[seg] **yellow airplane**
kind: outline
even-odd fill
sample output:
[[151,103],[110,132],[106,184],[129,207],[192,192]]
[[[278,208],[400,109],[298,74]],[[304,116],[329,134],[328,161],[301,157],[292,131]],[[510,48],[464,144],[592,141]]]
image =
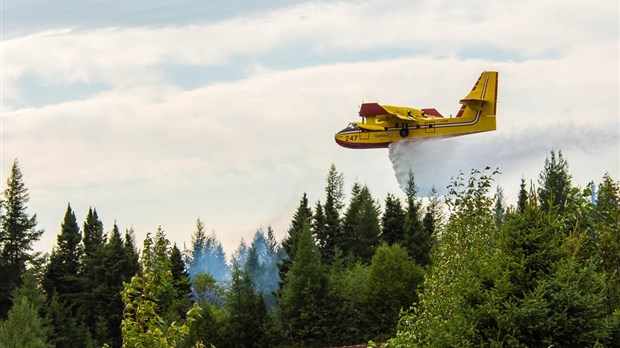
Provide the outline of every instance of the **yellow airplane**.
[[492,71],[484,71],[471,91],[465,98],[460,100],[461,107],[455,117],[444,118],[436,109],[417,109],[409,107],[382,105],[375,103],[363,103],[358,114],[362,118],[362,122],[351,122],[347,127],[336,134],[335,139],[338,144],[344,147],[357,149],[364,148],[386,148],[392,143],[407,138],[449,137],[496,130],[496,106],[498,83],[498,72]]

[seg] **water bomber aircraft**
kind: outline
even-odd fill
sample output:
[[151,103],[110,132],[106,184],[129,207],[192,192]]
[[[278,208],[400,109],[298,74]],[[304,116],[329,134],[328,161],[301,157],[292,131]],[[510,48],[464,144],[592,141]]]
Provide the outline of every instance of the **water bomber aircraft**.
[[358,114],[362,118],[362,122],[352,122],[344,129],[335,134],[335,141],[343,147],[356,149],[377,148],[386,148],[392,143],[403,139],[411,138],[449,137],[496,130],[496,111],[498,80],[498,72],[492,71],[485,71],[480,76],[470,93],[464,98],[460,100],[461,107],[455,117],[443,117],[435,108],[417,109],[410,107],[382,105],[375,103],[363,103]]

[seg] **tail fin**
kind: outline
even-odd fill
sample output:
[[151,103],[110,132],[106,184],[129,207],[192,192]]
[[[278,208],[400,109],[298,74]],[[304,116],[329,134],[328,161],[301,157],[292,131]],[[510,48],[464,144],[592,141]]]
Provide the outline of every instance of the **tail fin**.
[[496,115],[496,108],[498,84],[498,72],[492,71],[485,71],[480,76],[470,93],[464,98],[460,100],[462,106],[456,117],[473,117],[480,111],[482,115]]

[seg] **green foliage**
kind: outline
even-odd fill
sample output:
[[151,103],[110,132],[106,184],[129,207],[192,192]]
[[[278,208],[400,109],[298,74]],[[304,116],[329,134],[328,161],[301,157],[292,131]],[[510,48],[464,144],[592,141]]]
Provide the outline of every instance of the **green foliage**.
[[372,257],[377,246],[379,245],[381,230],[379,223],[380,206],[374,201],[367,186],[361,186],[356,182],[352,190],[352,198],[344,217],[342,242],[340,250],[343,254],[361,262],[368,263]]
[[425,229],[421,219],[421,210],[422,208],[420,200],[416,197],[417,193],[417,189],[413,172],[410,170],[408,178],[406,190],[407,198],[407,208],[403,228],[403,238],[402,245],[406,248],[417,263],[421,265],[428,265],[430,262],[430,251],[432,243],[432,238],[428,231]]
[[74,213],[69,204],[61,227],[61,231],[57,238],[57,243],[51,254],[49,263],[47,266],[43,281],[43,287],[48,294],[57,293],[60,302],[67,306],[72,316],[76,315],[83,283],[80,277],[83,248],[81,242],[82,236]]
[[251,347],[260,346],[264,339],[264,325],[267,313],[266,306],[262,296],[255,294],[253,281],[248,271],[239,267],[234,264],[233,269],[231,284],[226,296],[227,300],[226,305],[228,312],[228,318],[226,326],[227,331],[228,343],[235,342],[230,347]]
[[563,212],[571,189],[571,176],[568,172],[568,162],[563,158],[561,150],[556,157],[555,151],[551,151],[551,157],[545,160],[544,170],[540,173],[538,195],[542,211],[547,211],[553,207],[557,208],[561,212]]
[[0,287],[0,317],[5,317],[12,304],[11,297],[11,292],[21,285],[27,263],[35,258],[32,248],[33,243],[41,237],[43,231],[34,230],[37,224],[36,215],[29,216],[26,206],[29,200],[29,194],[23,181],[23,177],[17,160],[14,160],[3,194],[3,199],[0,199]]
[[182,342],[189,332],[188,322],[196,316],[199,310],[196,305],[189,311],[187,320],[167,321],[163,318],[170,307],[170,301],[174,294],[174,283],[167,249],[169,244],[160,227],[157,232],[154,241],[148,233],[144,243],[140,266],[141,274],[133,277],[130,282],[126,283],[121,295],[125,306],[122,323],[123,346],[134,347],[175,347]]
[[53,346],[47,342],[47,331],[44,324],[45,322],[39,315],[37,307],[30,302],[26,296],[18,296],[15,300],[12,308],[8,313],[8,319],[0,324],[0,348],[21,348],[25,347],[34,348],[47,348]]
[[[341,216],[341,212],[344,206],[344,190],[343,192],[344,181],[343,174],[338,172],[334,164],[332,164],[327,177],[326,196],[325,204],[323,208],[324,220],[324,225],[314,231],[316,237],[318,242],[319,249],[324,260],[328,263],[332,262],[342,249],[343,239],[343,234]],[[318,206],[316,212],[319,213]]]
[[439,240],[432,265],[426,278],[419,305],[401,317],[397,336],[388,343],[389,347],[443,346],[503,346],[528,347],[612,345],[619,332],[618,307],[609,305],[608,288],[611,284],[609,275],[597,269],[596,255],[592,255],[592,223],[588,221],[592,208],[584,199],[572,192],[572,199],[565,201],[563,212],[558,209],[545,210],[536,206],[536,194],[532,194],[520,213],[509,215],[498,232],[494,231],[493,199],[487,194],[494,175],[473,170],[469,181],[459,177],[450,185],[450,195],[447,200],[452,212],[446,229]]
[[403,241],[403,230],[405,215],[401,202],[397,197],[390,193],[388,193],[385,200],[385,207],[384,212],[381,218],[382,234],[382,240],[389,244],[392,244]]
[[278,318],[286,341],[315,345],[320,344],[325,338],[322,331],[325,314],[324,300],[327,294],[327,278],[320,253],[309,229],[305,228],[301,233],[296,252],[296,258],[293,262],[287,277],[287,282],[283,288],[277,310]]
[[365,281],[361,297],[362,303],[373,313],[372,318],[373,322],[369,330],[377,337],[384,338],[395,333],[400,311],[409,308],[417,301],[418,289],[423,281],[423,270],[408,253],[406,249],[397,244],[389,245],[383,243],[377,250],[373,257],[368,276]]

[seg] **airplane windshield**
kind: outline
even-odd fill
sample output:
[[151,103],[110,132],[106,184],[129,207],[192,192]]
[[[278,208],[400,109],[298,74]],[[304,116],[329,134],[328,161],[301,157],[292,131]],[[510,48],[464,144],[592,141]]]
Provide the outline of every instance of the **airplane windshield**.
[[351,131],[359,130],[359,128],[357,124],[353,123],[349,123],[347,127],[340,131],[339,133]]

